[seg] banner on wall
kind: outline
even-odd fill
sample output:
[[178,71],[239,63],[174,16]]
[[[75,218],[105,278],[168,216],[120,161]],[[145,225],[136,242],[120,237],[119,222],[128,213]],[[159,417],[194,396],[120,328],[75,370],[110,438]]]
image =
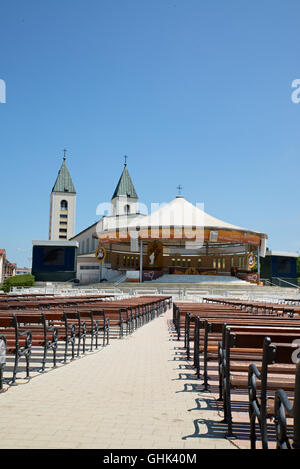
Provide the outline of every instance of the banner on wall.
[[247,260],[248,268],[251,269],[255,267],[256,263],[256,258],[254,253],[249,253],[247,256]]
[[163,266],[163,243],[159,241],[156,240],[149,243],[148,242],[147,251],[147,265],[155,267],[160,268]]
[[106,251],[104,247],[102,246],[98,246],[98,248],[96,250],[95,255],[98,262],[104,262],[106,255]]

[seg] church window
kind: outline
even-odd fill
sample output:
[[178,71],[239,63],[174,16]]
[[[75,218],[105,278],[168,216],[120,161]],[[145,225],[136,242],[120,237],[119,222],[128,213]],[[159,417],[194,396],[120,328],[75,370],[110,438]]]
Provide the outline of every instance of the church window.
[[125,214],[129,214],[130,212],[130,205],[126,204],[128,205],[125,205],[124,210]]
[[66,200],[62,200],[61,203],[61,210],[68,210],[68,202]]

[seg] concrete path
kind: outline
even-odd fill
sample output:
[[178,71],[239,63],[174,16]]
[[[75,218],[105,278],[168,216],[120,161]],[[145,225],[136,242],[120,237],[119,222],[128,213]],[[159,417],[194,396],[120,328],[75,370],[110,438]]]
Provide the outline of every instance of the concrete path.
[[97,352],[91,353],[66,365],[37,376],[25,384],[10,388],[0,396],[0,448],[46,448],[151,449],[172,449],[235,448],[232,443],[224,439],[224,433],[218,430],[218,423],[221,419],[213,396],[200,392],[201,386],[189,364],[185,359],[181,342],[176,342],[171,320],[171,310],[164,315],[147,324],[123,340],[113,340],[109,346]]

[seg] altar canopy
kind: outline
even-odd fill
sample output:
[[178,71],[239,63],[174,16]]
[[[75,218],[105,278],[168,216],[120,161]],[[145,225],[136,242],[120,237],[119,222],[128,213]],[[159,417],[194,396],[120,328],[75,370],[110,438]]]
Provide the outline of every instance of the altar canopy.
[[117,219],[114,226],[111,225],[106,229],[98,233],[99,243],[127,242],[134,238],[147,241],[159,240],[165,243],[180,241],[186,241],[191,248],[194,242],[196,246],[204,243],[215,244],[221,243],[236,244],[249,244],[257,247],[261,249],[261,255],[264,255],[266,243],[267,235],[263,233],[238,226],[232,224],[216,218],[208,214],[203,210],[202,205],[195,206],[181,196],[178,196],[170,202],[161,206],[151,214],[130,219]]

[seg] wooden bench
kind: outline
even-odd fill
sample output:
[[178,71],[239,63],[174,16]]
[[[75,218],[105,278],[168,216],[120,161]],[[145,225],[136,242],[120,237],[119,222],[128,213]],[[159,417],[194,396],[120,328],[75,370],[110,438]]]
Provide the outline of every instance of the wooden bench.
[[[300,329],[297,333],[282,331],[283,332],[264,330],[260,332],[239,331],[237,327],[234,329],[225,325],[222,343],[220,343],[219,352],[219,359],[220,381],[222,390],[222,394],[224,414],[224,422],[226,422],[228,427],[226,437],[230,439],[234,437],[232,430],[231,393],[231,388],[247,389],[250,384],[250,378],[241,374],[245,370],[244,364],[240,365],[239,362],[243,361],[254,366],[253,361],[260,363],[263,371],[262,374],[265,378],[261,383],[262,393],[264,388],[265,383],[269,390],[278,387],[278,376],[268,382],[266,378],[269,365],[274,363],[274,356],[270,353],[262,354],[265,350],[267,342],[265,338],[269,334],[268,340],[280,344],[284,344],[285,353],[290,353],[290,361],[285,363],[291,365],[287,367],[272,367],[272,373],[277,374],[285,374],[290,375],[294,373],[295,367],[291,360],[291,354],[293,350],[291,344],[295,337],[300,337]],[[232,359],[237,360],[235,371],[238,375],[232,374],[231,363]],[[262,430],[262,442],[264,447],[266,443],[265,435]],[[264,421],[263,416],[259,421],[263,429]],[[285,386],[287,386],[287,378],[285,378]],[[288,385],[294,386],[293,382]]]
[[[204,390],[207,391],[209,387],[208,380],[208,364],[209,358],[211,358],[218,353],[218,344],[222,337],[223,329],[225,323],[229,326],[238,326],[241,331],[243,327],[246,332],[250,326],[252,332],[256,331],[260,332],[263,327],[265,331],[267,327],[272,329],[273,333],[276,328],[283,329],[298,327],[300,329],[300,320],[287,320],[265,316],[250,316],[240,319],[234,316],[230,317],[228,314],[228,317],[222,319],[221,317],[203,318],[198,317],[195,319],[196,323],[194,338],[194,366],[196,370],[197,377],[200,378],[200,353],[203,352],[203,364]],[[199,333],[203,331],[202,335]]]
[[[292,400],[290,400],[285,390],[281,388],[276,390],[274,404],[274,419],[276,435],[276,445],[277,449],[300,449],[300,363],[298,362],[296,366],[296,371],[294,391],[294,396]],[[287,417],[293,419],[293,428],[292,443],[290,440],[287,430]]]
[[[29,378],[30,370],[30,359],[32,344],[32,335],[30,330],[28,329],[20,331],[19,326],[16,315],[4,317],[0,317],[0,332],[2,339],[5,337],[5,348],[6,346],[5,355],[14,355],[14,360],[13,375],[10,384],[15,385],[19,362],[20,358],[24,356],[26,361],[26,378],[30,379]],[[3,387],[3,381],[0,386],[2,390]],[[2,377],[3,380],[3,374]]]
[[[277,447],[283,446],[288,443],[286,428],[286,423],[283,412],[285,408],[294,419],[294,431],[295,445],[300,442],[298,438],[300,436],[299,429],[299,414],[300,408],[298,408],[300,395],[299,381],[297,384],[297,375],[295,362],[298,362],[297,368],[299,374],[299,352],[293,348],[292,343],[284,344],[277,344],[272,341],[270,337],[265,337],[263,348],[263,355],[261,367],[254,363],[250,364],[248,374],[249,413],[250,419],[250,440],[252,449],[256,449],[256,439],[257,439],[255,426],[256,420],[259,424],[263,450],[268,448],[267,418],[276,418]],[[294,407],[287,400],[287,391],[294,391]],[[274,365],[276,362],[276,372],[286,376],[280,379],[274,375]],[[274,400],[274,392],[271,396],[270,391],[276,391]],[[298,356],[294,358],[295,352]],[[277,388],[285,388],[280,390]]]

